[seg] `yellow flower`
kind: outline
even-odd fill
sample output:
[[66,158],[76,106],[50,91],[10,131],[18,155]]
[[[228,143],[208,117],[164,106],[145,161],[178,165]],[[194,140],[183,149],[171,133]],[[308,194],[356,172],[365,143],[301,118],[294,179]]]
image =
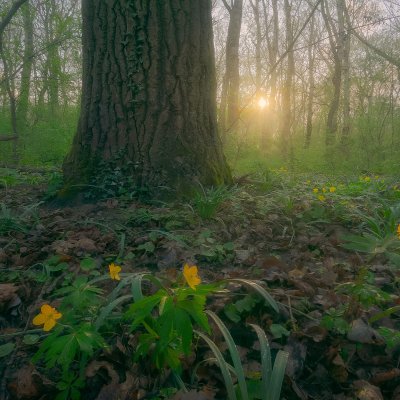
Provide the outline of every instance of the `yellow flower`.
[[318,188],[314,188],[313,191],[314,193],[318,193],[319,191],[319,189]]
[[399,240],[400,238],[400,223],[397,228],[397,233]]
[[116,280],[120,280],[119,272],[121,271],[121,267],[112,263],[109,266],[109,272],[111,279]]
[[62,314],[60,313],[54,308],[47,304],[45,304],[41,306],[41,313],[34,317],[33,321],[32,321],[34,325],[44,325],[43,328],[44,331],[50,331],[56,324],[56,320],[62,317]]
[[318,199],[323,202],[323,200],[324,202],[326,198],[324,197],[326,196],[320,195],[319,194]]
[[324,192],[325,194],[327,190],[324,186],[322,189],[323,194]]
[[336,191],[336,187],[332,186],[329,188],[330,193],[334,193]]
[[197,266],[190,266],[187,264],[185,264],[183,270],[183,274],[186,281],[190,287],[194,290],[196,290],[196,286],[200,284],[201,283],[201,279],[198,275],[198,270]]
[[371,180],[372,179],[368,176],[367,175],[364,179],[365,182],[370,182]]

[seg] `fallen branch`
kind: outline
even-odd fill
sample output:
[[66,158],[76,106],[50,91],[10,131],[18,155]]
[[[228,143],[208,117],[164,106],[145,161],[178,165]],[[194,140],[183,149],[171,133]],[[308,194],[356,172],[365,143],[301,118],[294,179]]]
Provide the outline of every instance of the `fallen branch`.
[[8,141],[17,140],[18,138],[19,137],[15,135],[9,136],[4,136],[0,135],[0,141]]

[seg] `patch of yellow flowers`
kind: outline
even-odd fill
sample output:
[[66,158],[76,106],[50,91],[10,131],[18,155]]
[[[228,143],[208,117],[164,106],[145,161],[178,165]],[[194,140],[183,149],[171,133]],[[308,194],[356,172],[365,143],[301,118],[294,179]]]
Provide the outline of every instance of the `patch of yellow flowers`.
[[[54,328],[57,323],[57,320],[62,317],[62,313],[58,312],[56,308],[52,307],[48,304],[43,304],[41,307],[40,313],[34,317],[32,323],[38,326],[43,324],[43,331],[47,332]],[[186,263],[183,268],[183,276],[187,284],[195,291],[197,286],[201,283],[201,279],[198,274],[198,267],[194,265],[190,266],[190,265]],[[122,270],[121,266],[112,263],[108,265],[109,273],[111,279],[119,281],[121,279],[119,274]],[[399,226],[399,233],[400,231],[400,224]]]
[[[326,196],[324,194],[328,192],[330,193],[334,193],[337,190],[335,186],[330,186],[329,188],[325,187],[322,187],[321,190],[322,194],[320,194],[317,196],[318,200],[322,202],[326,200]],[[316,187],[315,186],[312,190],[314,194],[316,194],[320,193],[320,189]]]

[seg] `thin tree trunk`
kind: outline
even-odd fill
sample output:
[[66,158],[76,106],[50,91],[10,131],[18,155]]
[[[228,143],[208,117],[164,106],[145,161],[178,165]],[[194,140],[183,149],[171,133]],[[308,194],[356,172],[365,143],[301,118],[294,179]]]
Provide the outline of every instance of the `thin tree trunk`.
[[17,165],[19,161],[18,146],[18,135],[17,122],[16,105],[15,92],[12,84],[11,83],[11,76],[7,58],[4,53],[3,40],[3,35],[4,31],[10,22],[13,17],[19,9],[27,0],[17,0],[10,8],[6,15],[0,22],[0,58],[3,63],[3,68],[4,82],[9,99],[10,107],[11,120],[12,132],[11,140],[13,140],[13,157],[15,165]]
[[333,87],[333,94],[328,112],[326,132],[326,145],[331,146],[335,143],[338,126],[338,112],[340,103],[342,80],[343,45],[343,38],[345,34],[344,27],[344,20],[343,9],[341,6],[341,0],[336,0],[337,22],[337,28],[330,14],[325,0],[321,3],[322,5],[321,10],[329,36],[329,40],[334,64],[333,69],[332,81]]
[[[279,38],[279,17],[278,4],[277,0],[271,0],[272,10],[272,32],[266,31],[266,37],[268,44],[268,59],[270,68],[268,85],[269,89],[268,106],[266,113],[267,122],[264,126],[261,138],[261,149],[265,150],[268,146],[269,139],[273,137],[277,128],[277,121],[276,117],[277,113],[277,91],[278,71],[276,67],[276,63],[278,58]],[[265,25],[268,25],[267,5],[265,0],[262,0]]]
[[225,6],[229,12],[230,17],[229,20],[228,31],[226,45],[225,78],[224,76],[225,85],[222,89],[226,91],[221,95],[225,96],[225,104],[221,102],[221,116],[226,118],[222,125],[225,131],[232,128],[238,120],[239,114],[239,89],[240,85],[239,62],[239,44],[242,19],[243,0],[233,0],[230,5],[224,0],[223,1]]
[[[343,95],[342,99],[343,105],[343,116],[342,129],[341,140],[344,150],[346,150],[349,138],[351,126],[350,125],[350,91],[351,87],[350,72],[350,52],[351,38],[349,30],[349,26],[346,24],[348,29],[344,32],[343,57],[342,67],[343,83]],[[346,7],[344,0],[340,0],[342,3],[342,7]]]
[[[291,133],[293,118],[292,103],[293,80],[295,71],[294,56],[293,50],[288,53],[285,81],[282,90],[282,105],[281,136],[281,148],[282,154],[285,159],[292,154]],[[291,5],[288,0],[284,0],[285,25],[286,35],[286,42],[288,47],[293,41],[293,34],[291,10]]]
[[27,113],[29,105],[30,90],[34,48],[33,39],[33,19],[31,13],[31,8],[29,3],[24,5],[22,9],[24,26],[24,44],[23,67],[21,74],[21,79],[20,94],[18,99],[17,110],[18,123],[20,131],[25,124],[26,126]]
[[307,100],[306,115],[306,127],[305,142],[304,147],[309,148],[311,141],[313,125],[313,109],[315,86],[315,73],[314,69],[315,57],[313,45],[313,41],[315,40],[315,20],[314,15],[310,22],[310,30],[308,48],[308,81],[309,87]]

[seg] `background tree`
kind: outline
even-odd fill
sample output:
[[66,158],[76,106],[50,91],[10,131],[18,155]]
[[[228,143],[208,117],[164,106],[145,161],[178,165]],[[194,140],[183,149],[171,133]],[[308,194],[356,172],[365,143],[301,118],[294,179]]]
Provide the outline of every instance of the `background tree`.
[[215,77],[211,11],[211,2],[203,0],[157,2],[118,1],[111,7],[110,3],[85,0],[82,4],[83,28],[83,86],[81,114],[78,129],[71,151],[65,161],[63,169],[67,186],[91,182],[100,174],[106,174],[115,166],[122,168],[127,176],[131,176],[135,185],[155,188],[167,188],[186,193],[197,185],[216,185],[230,182],[230,173],[223,155],[216,124]]
[[225,130],[231,128],[235,123],[239,116],[239,87],[240,83],[239,64],[239,43],[242,20],[242,16],[243,0],[230,0],[230,4],[226,0],[222,1],[229,13],[229,22],[226,42],[225,55],[225,74],[223,78],[220,108],[220,121],[221,131],[225,136]]

